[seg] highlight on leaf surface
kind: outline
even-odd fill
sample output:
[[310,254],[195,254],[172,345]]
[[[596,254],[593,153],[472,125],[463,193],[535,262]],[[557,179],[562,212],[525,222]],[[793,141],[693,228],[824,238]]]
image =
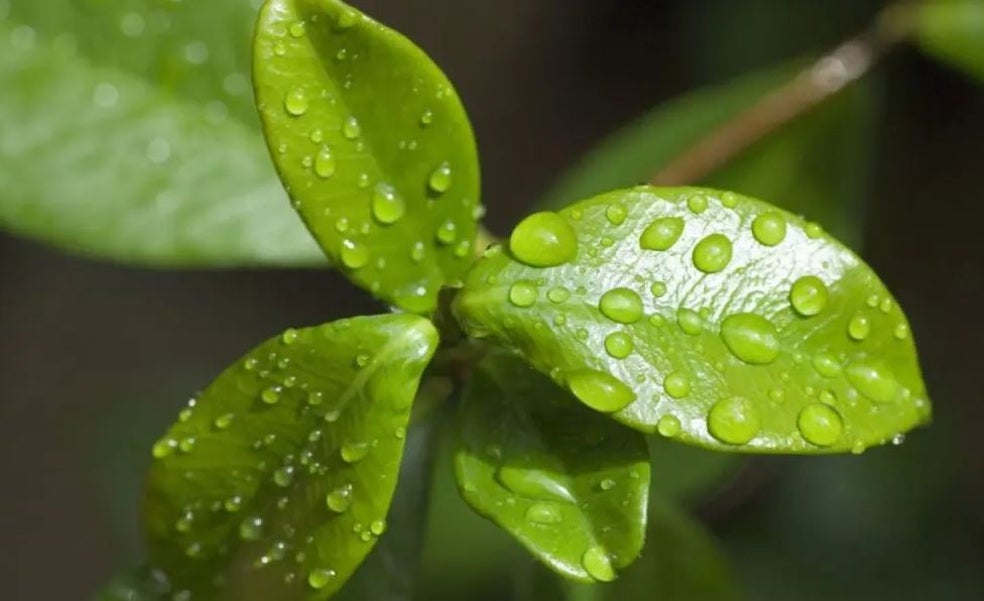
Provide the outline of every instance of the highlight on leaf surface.
[[464,395],[459,416],[459,445],[455,458],[457,483],[467,503],[511,534],[537,558],[559,573],[582,582],[607,582],[616,579],[616,571],[629,566],[641,552],[644,538],[649,482],[648,454],[645,437],[579,405],[568,393],[528,366],[520,357],[497,350],[481,361]]
[[338,0],[267,0],[262,10],[255,39],[254,82],[267,142],[278,171],[297,209],[329,258],[355,282],[382,299],[413,313],[433,311],[441,285],[461,279],[471,262],[480,209],[477,151],[466,113],[449,81],[425,54],[408,40]]
[[152,565],[165,571],[175,589],[218,600],[269,599],[326,599],[342,587],[385,531],[387,513],[397,480],[410,412],[421,374],[437,347],[437,333],[428,321],[408,314],[348,319],[318,327],[289,331],[261,345],[227,369],[180,414],[179,420],[153,448],[154,458],[143,507]]
[[453,307],[465,331],[522,353],[535,367],[572,391],[585,404],[635,429],[723,451],[812,453],[854,451],[886,442],[929,419],[930,410],[908,322],[894,298],[867,265],[815,225],[764,203],[728,192],[694,188],[664,189],[643,187],[609,193],[574,205],[558,213],[576,233],[574,260],[546,268],[527,265],[522,243],[494,247],[475,265]]

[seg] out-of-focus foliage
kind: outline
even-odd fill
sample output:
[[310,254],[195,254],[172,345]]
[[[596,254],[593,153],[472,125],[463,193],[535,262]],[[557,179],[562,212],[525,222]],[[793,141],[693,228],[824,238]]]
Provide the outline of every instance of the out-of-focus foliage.
[[928,0],[916,6],[918,40],[926,52],[984,82],[984,0]]

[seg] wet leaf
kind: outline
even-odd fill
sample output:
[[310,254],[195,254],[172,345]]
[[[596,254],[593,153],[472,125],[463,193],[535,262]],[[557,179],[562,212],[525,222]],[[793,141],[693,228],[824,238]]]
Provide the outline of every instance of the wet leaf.
[[143,507],[152,563],[166,571],[177,591],[186,590],[220,600],[328,598],[346,582],[386,529],[387,513],[397,480],[410,409],[421,373],[435,350],[438,335],[429,322],[409,314],[349,319],[319,327],[290,331],[261,345],[226,371],[185,409],[172,429],[153,447],[154,461]]
[[324,256],[289,206],[264,147],[248,80],[250,36],[255,19],[255,3],[242,0],[168,2],[37,0],[1,0],[0,9],[0,113],[6,116],[0,132],[0,227],[74,252],[133,263],[161,266],[324,265]]
[[869,267],[819,228],[767,204],[730,193],[696,188],[658,189],[644,187],[607,194],[566,208],[552,227],[574,229],[578,246],[573,260],[547,268],[525,265],[524,255],[496,246],[477,264],[455,302],[455,312],[466,331],[511,348],[570,389],[584,404],[642,431],[720,450],[809,453],[855,451],[886,442],[929,419],[930,410],[908,322],[892,296]]
[[438,290],[444,283],[461,278],[473,256],[479,189],[477,154],[471,128],[461,102],[447,79],[423,52],[404,37],[336,0],[268,0],[261,12],[255,43],[254,79],[269,149],[294,205],[331,260],[355,282],[386,301],[413,312],[434,310]]
[[617,571],[633,563],[642,548],[649,483],[648,454],[644,437],[584,408],[564,390],[514,356],[500,352],[491,354],[480,364],[464,396],[460,413],[460,445],[455,458],[457,482],[465,500],[477,511],[506,530],[539,559],[563,575],[582,581],[612,581]]
[[973,76],[979,80],[984,81],[984,0],[931,0],[917,4],[915,9],[917,16],[917,40],[925,51],[942,61]]

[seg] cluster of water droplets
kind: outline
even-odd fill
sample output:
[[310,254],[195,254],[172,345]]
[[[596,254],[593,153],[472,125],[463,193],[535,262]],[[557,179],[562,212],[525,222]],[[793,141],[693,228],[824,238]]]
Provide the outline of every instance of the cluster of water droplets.
[[[666,282],[635,278],[641,286],[617,286],[601,293],[595,307],[613,328],[604,336],[602,352],[615,361],[629,360],[640,347],[632,332],[640,324],[660,328],[672,323],[688,336],[714,335],[742,366],[772,366],[790,354],[794,363],[806,362],[804,355],[785,349],[777,319],[754,312],[739,312],[724,316],[715,328],[709,310],[680,307],[668,315],[658,301],[667,293]],[[826,352],[814,358],[814,379],[838,379],[850,386],[840,399],[831,386],[805,386],[806,395],[816,398],[800,411],[792,428],[809,444],[825,447],[841,443],[846,433],[844,411],[858,408],[859,395],[868,401],[871,412],[878,412],[878,405],[908,401],[910,392],[899,383],[886,364],[869,361],[859,344],[868,340],[887,318],[897,322],[889,327],[896,342],[908,339],[909,329],[886,293],[871,295],[864,308],[849,317],[842,333],[844,350],[835,356]],[[583,218],[584,209],[575,207],[566,214],[537,213],[517,225],[508,243],[512,257],[534,269],[561,267],[575,261],[578,254],[578,235],[572,223]],[[685,253],[698,274],[717,274],[733,266],[735,242],[732,234],[713,232],[702,236],[688,249],[678,248],[688,223],[687,215],[658,216],[642,226],[637,253]],[[716,401],[706,413],[706,432],[721,442],[734,445],[746,445],[762,434],[760,407],[767,399],[728,397]],[[638,398],[635,389],[607,371],[584,369],[566,373],[551,373],[555,380],[565,383],[583,403],[597,410],[612,413],[623,410]],[[829,314],[833,284],[816,275],[802,275],[785,288],[786,304],[795,320],[814,320],[825,325],[842,322]],[[573,298],[570,289],[555,285],[543,293],[548,277],[515,280],[508,289],[508,301],[519,309],[535,309],[539,306],[563,305]],[[750,220],[749,233],[760,248],[781,252],[793,224],[779,211],[763,211]],[[669,399],[687,399],[700,384],[684,371],[665,372],[659,385]],[[632,233],[618,232],[631,215],[623,202],[613,201],[604,208],[604,218],[622,240]],[[684,416],[665,414],[656,426],[663,435],[673,437],[683,434]],[[708,211],[712,202],[704,193],[693,193],[686,200],[687,209],[696,216]],[[768,393],[768,401],[785,403],[791,376],[785,369],[778,375],[781,383]],[[807,240],[820,238],[823,231],[812,223],[802,227]],[[562,308],[555,306],[553,324],[558,327],[570,324]],[[737,196],[725,193],[719,200],[726,210],[738,207]],[[584,286],[574,291],[577,304],[591,303]],[[656,301],[656,311],[646,316],[646,289]],[[572,332],[575,339],[587,342],[590,330],[575,327]],[[699,353],[707,350],[705,338],[695,338],[694,347]],[[651,376],[636,374],[636,384],[644,384]],[[602,247],[617,236],[599,235]],[[714,367],[723,372],[727,363],[718,361]],[[588,256],[594,256],[594,247],[585,249]],[[498,281],[493,274],[487,283]]]

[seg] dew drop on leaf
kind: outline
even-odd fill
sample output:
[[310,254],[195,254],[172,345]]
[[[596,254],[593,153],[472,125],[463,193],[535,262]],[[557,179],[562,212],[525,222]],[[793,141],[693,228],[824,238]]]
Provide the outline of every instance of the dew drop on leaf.
[[378,183],[374,192],[372,202],[372,211],[373,215],[378,222],[387,225],[393,224],[402,219],[406,211],[406,203],[393,186],[383,183]]
[[296,117],[302,116],[309,110],[310,103],[306,93],[303,88],[297,87],[290,90],[285,96],[284,105],[285,109],[289,115]]
[[691,392],[691,380],[684,374],[680,372],[672,372],[665,377],[663,383],[664,390],[671,398],[678,399],[685,397]]
[[242,540],[253,541],[260,539],[263,533],[263,528],[264,522],[262,518],[258,516],[251,516],[243,520],[239,526],[239,535]]
[[850,365],[846,370],[848,380],[862,395],[876,402],[885,403],[891,402],[897,399],[901,391],[901,386],[885,366],[872,363],[857,362]]
[[689,196],[687,203],[689,209],[696,214],[700,214],[707,210],[709,201],[705,194],[697,193]]
[[616,576],[610,558],[606,549],[599,545],[595,545],[586,550],[582,557],[582,565],[589,575],[596,580],[602,582],[610,582],[614,580]]
[[551,289],[547,295],[549,300],[553,303],[557,304],[561,304],[570,299],[570,292],[566,287],[558,286]]
[[743,313],[727,317],[722,323],[721,336],[725,344],[735,357],[748,364],[761,365],[772,363],[778,357],[780,348],[778,333],[773,323],[757,314]]
[[629,356],[632,352],[634,346],[632,338],[627,334],[623,332],[615,332],[606,337],[605,342],[605,347],[608,354],[615,359],[623,359]]
[[357,140],[362,134],[361,125],[355,116],[349,116],[344,120],[342,127],[342,133],[345,138],[349,140]]
[[363,244],[349,239],[342,240],[341,251],[341,259],[344,266],[350,269],[359,269],[367,265],[370,259],[370,253],[368,247]]
[[308,585],[315,590],[321,590],[328,586],[331,581],[335,578],[336,574],[334,570],[323,568],[317,568],[310,572],[307,579]]
[[703,332],[704,327],[702,318],[698,312],[685,308],[680,308],[677,313],[677,320],[680,327],[683,332],[691,336],[696,336]]
[[568,385],[573,394],[586,405],[598,411],[606,413],[613,413],[621,410],[633,402],[636,396],[632,389],[616,378],[606,373],[587,370],[572,373],[568,378]]
[[510,237],[509,248],[515,258],[525,264],[534,267],[554,267],[573,260],[577,252],[577,239],[573,228],[563,216],[552,212],[541,212],[529,216],[517,225]]
[[707,419],[707,425],[709,433],[723,443],[734,445],[740,445],[748,443],[758,434],[760,426],[760,418],[754,405],[747,399],[740,397],[733,397],[717,401],[709,412]]
[[519,281],[512,285],[509,292],[509,299],[512,304],[521,308],[527,308],[534,305],[538,296],[538,289],[533,283],[526,281]]
[[790,292],[790,302],[796,312],[803,316],[808,317],[818,315],[825,307],[828,297],[828,289],[822,280],[815,276],[806,276],[797,280],[793,285]]
[[826,404],[812,404],[803,408],[798,416],[797,425],[800,432],[806,441],[817,446],[824,447],[832,446],[840,440],[843,430],[843,422],[839,413],[832,407]]
[[347,484],[338,487],[328,493],[325,500],[328,509],[336,513],[345,513],[351,504],[353,488],[351,484]]
[[628,212],[624,204],[616,202],[609,205],[606,210],[606,217],[611,225],[618,226],[624,223],[628,216]]
[[365,442],[346,442],[341,446],[340,455],[345,462],[351,464],[359,462],[367,456],[371,446]]
[[870,335],[871,329],[870,320],[865,316],[857,313],[850,321],[848,325],[848,334],[850,338],[856,341],[863,341]]
[[640,247],[645,250],[661,251],[665,251],[671,248],[679,239],[682,234],[685,225],[683,219],[676,217],[658,218],[646,228],[640,238]]
[[458,234],[457,227],[453,221],[447,220],[440,225],[436,233],[436,237],[439,242],[444,245],[448,245],[452,244],[457,240]]
[[329,147],[325,146],[320,149],[314,160],[314,170],[316,175],[321,178],[326,179],[331,177],[336,173],[337,167],[336,161],[333,153]]
[[569,484],[550,471],[523,466],[505,465],[497,470],[495,477],[502,485],[514,493],[526,498],[546,500],[556,500],[568,502],[575,502],[575,498],[570,489]]
[[602,314],[613,321],[624,324],[631,324],[640,320],[643,315],[643,306],[642,301],[638,294],[629,288],[616,288],[604,293],[599,302],[599,309]]
[[563,517],[561,512],[555,505],[547,503],[533,503],[527,510],[525,515],[526,520],[534,524],[548,525],[557,524],[563,521]]
[[753,222],[752,227],[752,231],[755,238],[760,244],[771,247],[778,245],[785,239],[787,231],[787,224],[785,218],[781,215],[775,212],[767,212],[758,216]]
[[670,415],[665,415],[659,419],[657,426],[657,431],[663,436],[669,438],[677,437],[682,429],[682,425],[680,421],[676,416]]
[[436,168],[431,174],[428,180],[428,185],[432,192],[439,194],[447,193],[452,186],[453,180],[451,167],[446,161]]
[[720,272],[727,267],[731,260],[733,251],[732,242],[726,235],[717,233],[707,236],[696,245],[693,252],[693,262],[696,268],[705,273],[711,274]]

